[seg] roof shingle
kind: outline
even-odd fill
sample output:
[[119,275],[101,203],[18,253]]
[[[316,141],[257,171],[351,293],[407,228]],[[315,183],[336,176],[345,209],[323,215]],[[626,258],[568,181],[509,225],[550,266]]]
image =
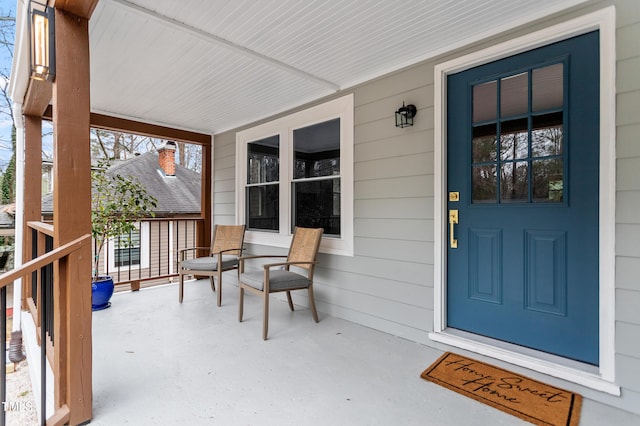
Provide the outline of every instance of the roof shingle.
[[[122,176],[130,176],[137,177],[141,184],[146,187],[148,193],[156,198],[158,202],[155,211],[156,217],[184,214],[196,214],[200,212],[200,199],[201,179],[200,174],[176,163],[175,168],[175,176],[166,176],[158,162],[158,154],[154,152],[148,152],[129,159],[116,162],[105,172],[109,174],[118,174]],[[47,194],[42,199],[42,214],[51,214],[53,210],[53,194]]]

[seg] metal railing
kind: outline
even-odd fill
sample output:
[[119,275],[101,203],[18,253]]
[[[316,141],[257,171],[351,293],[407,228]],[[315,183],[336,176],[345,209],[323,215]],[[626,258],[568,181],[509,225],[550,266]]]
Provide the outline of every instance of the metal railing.
[[[117,240],[108,242],[103,248],[99,265],[99,274],[111,275],[116,286],[130,285],[132,290],[138,290],[142,281],[147,285],[166,283],[168,279],[177,276],[178,263],[177,252],[181,249],[196,246],[197,230],[202,223],[200,218],[173,218],[169,219],[147,219],[136,223],[140,233],[139,246],[135,247]],[[49,264],[31,273],[25,296],[26,304],[37,327],[44,326],[47,346],[54,346],[53,305],[45,306],[46,315],[41,319],[40,311],[43,307],[43,299],[39,296],[43,291],[51,305],[53,298],[53,265]],[[31,253],[32,260],[53,250],[53,225],[39,222],[29,222]],[[126,258],[128,262],[115,262],[116,250],[120,251],[121,258]],[[93,253],[95,257],[96,246],[94,241]],[[122,252],[127,254],[122,257]],[[136,256],[134,250],[138,251]]]
[[[44,336],[37,342],[44,348],[50,347],[46,352],[52,361],[53,357],[54,335],[53,278],[53,263],[47,263],[32,271],[27,282],[25,299],[27,307],[31,314],[37,330],[41,332],[37,336]],[[53,234],[54,230],[52,225],[39,222],[29,222],[28,225],[30,236],[29,240],[31,245],[31,259],[34,260],[53,251]]]
[[[147,285],[166,283],[168,279],[178,276],[178,261],[177,252],[182,249],[197,246],[198,227],[202,225],[202,219],[194,218],[162,218],[158,219],[147,219],[136,222],[138,235],[122,236],[118,239],[106,243],[100,256],[99,275],[110,275],[113,279],[116,286],[130,285],[132,290],[139,290],[141,282]],[[94,242],[94,256],[97,248]]]
[[[66,259],[74,252],[89,244],[91,240],[91,236],[87,234],[58,248],[53,249],[44,255],[40,255],[19,267],[0,276],[0,306],[2,322],[2,330],[0,330],[0,336],[6,343],[6,286],[21,278],[27,278],[34,272],[39,275],[38,271],[61,260]],[[40,424],[46,424],[46,381],[47,345],[43,343],[52,337],[47,338],[48,333],[45,326],[40,326],[39,330],[40,346],[40,363],[41,367],[40,376],[41,383],[40,392]],[[47,324],[48,311],[53,311],[52,291],[47,290],[44,285],[38,285],[36,297],[40,306],[38,320],[38,324]],[[0,375],[0,395],[4,404],[6,400],[6,364],[5,351],[2,351],[0,362],[3,364]],[[4,408],[0,413],[0,425],[4,426],[6,420]],[[64,404],[58,411],[63,412],[68,409]],[[64,380],[64,377],[55,377],[56,380]],[[64,413],[56,413],[64,417]],[[48,232],[46,225],[44,230]]]

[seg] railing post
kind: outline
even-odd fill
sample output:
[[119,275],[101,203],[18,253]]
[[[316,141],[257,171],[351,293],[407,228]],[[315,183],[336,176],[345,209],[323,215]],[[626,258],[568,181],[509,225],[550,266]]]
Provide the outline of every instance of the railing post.
[[[7,397],[6,386],[6,351],[2,348],[0,358],[1,367],[0,374],[0,401],[2,402],[2,406],[0,409],[0,426],[4,426],[6,421],[5,412],[5,407],[7,402],[6,397]],[[7,292],[5,286],[0,289],[0,302],[1,320],[0,339],[3,343],[3,347],[6,343],[6,330],[7,318],[6,311],[7,305],[6,298]]]
[[[42,299],[40,296],[43,285],[43,268],[40,268],[36,274],[36,287],[35,285],[36,296],[35,303],[37,312],[40,312],[41,307],[42,303]],[[37,236],[37,257],[43,256],[46,252],[46,241],[47,235],[38,231]],[[36,325],[41,328],[42,325],[40,315],[36,319]]]
[[46,425],[47,415],[46,417],[47,407],[46,401],[47,387],[46,375],[47,369],[47,362],[46,349],[47,345],[46,328],[46,320],[48,312],[48,305],[46,297],[46,286],[44,282],[42,282],[39,288],[38,300],[41,301],[39,309],[40,327],[40,398],[40,425]]

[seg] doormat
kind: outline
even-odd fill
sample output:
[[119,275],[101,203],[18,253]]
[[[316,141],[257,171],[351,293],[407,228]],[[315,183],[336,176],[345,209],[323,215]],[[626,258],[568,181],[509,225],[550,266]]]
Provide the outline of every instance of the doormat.
[[578,426],[582,399],[581,395],[548,385],[538,381],[482,362],[449,352],[447,352],[421,374],[422,378],[513,415],[537,425],[555,425]]

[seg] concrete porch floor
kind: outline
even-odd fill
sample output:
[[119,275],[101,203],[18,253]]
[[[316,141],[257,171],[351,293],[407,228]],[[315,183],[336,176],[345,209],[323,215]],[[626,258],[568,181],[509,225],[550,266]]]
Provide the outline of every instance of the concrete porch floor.
[[[320,323],[313,323],[308,309],[298,308],[292,314],[285,303],[272,297],[269,340],[261,340],[262,308],[258,298],[249,294],[245,296],[245,316],[242,324],[237,321],[238,289],[229,283],[223,287],[223,306],[218,308],[207,280],[186,283],[184,303],[179,305],[177,284],[115,294],[110,309],[93,313],[93,362],[94,418],[91,423],[97,425],[392,425],[509,425],[528,424],[512,416],[421,379],[419,374],[441,355],[440,351],[320,313]],[[639,424],[640,417],[584,399],[580,425]]]

